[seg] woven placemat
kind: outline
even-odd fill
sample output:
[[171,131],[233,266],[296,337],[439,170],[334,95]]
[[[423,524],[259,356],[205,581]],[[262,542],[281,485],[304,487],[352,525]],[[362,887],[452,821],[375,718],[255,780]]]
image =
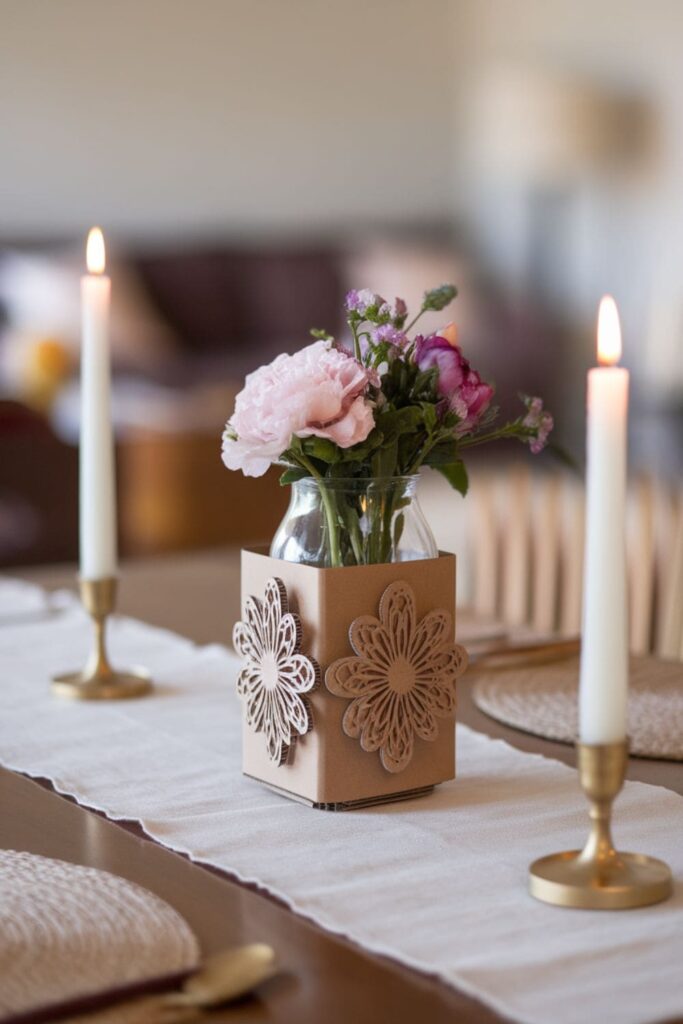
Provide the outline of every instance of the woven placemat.
[[[577,658],[531,667],[527,665],[488,672],[476,681],[472,690],[473,699],[478,708],[497,721],[537,736],[570,744],[575,742],[578,726],[578,689],[579,663]],[[631,661],[628,715],[628,728],[631,755],[640,757],[683,761],[683,664],[645,657],[633,657]]]
[[[24,852],[0,851],[0,1021],[24,1011],[193,968],[199,961],[199,944],[187,924],[173,908],[145,889],[112,874]],[[129,1021],[137,1018],[123,1007],[98,1015],[98,1023],[106,1020]]]

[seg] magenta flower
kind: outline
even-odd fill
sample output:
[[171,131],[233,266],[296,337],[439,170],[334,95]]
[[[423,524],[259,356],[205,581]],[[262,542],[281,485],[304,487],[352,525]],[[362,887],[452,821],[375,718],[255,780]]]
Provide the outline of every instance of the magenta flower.
[[493,394],[493,387],[482,380],[478,372],[472,369],[457,344],[455,324],[450,324],[439,334],[416,338],[414,358],[419,368],[424,371],[436,367],[438,371],[437,391],[448,401],[450,409],[460,418],[455,432],[458,438],[470,433],[490,404]]
[[553,428],[554,422],[552,415],[543,408],[543,400],[539,397],[523,397],[528,412],[522,421],[522,426],[534,430],[535,434],[527,439],[533,454],[539,454],[546,445],[549,435]]

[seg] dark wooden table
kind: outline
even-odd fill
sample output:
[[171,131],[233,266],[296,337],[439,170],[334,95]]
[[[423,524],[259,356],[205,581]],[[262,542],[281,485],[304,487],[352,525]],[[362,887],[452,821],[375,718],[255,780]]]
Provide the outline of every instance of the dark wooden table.
[[[225,874],[196,865],[145,837],[136,823],[114,823],[53,792],[49,786],[0,769],[0,847],[20,849],[112,871],[157,893],[185,916],[207,954],[233,943],[260,940],[272,943],[284,968],[283,975],[263,985],[257,995],[215,1015],[216,1020],[346,1023],[456,1022],[484,1024],[502,1019],[475,1000],[435,979],[365,952],[349,942],[321,930],[271,898],[237,882]],[[123,568],[119,607],[125,613],[177,631],[200,642],[227,642],[233,621],[238,617],[238,558],[233,551],[218,552],[135,563]],[[493,722],[473,707],[466,676],[459,690],[459,719],[477,730],[504,739],[518,748],[573,763],[572,748],[531,737]],[[628,777],[683,791],[683,765],[632,759]],[[73,567],[25,571],[21,575],[51,588],[74,584]]]

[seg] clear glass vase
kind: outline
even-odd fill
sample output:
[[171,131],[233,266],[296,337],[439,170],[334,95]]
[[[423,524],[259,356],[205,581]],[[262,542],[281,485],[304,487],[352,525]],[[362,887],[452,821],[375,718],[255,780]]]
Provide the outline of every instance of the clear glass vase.
[[436,557],[438,553],[436,543],[417,499],[418,475],[400,477],[360,479],[319,479],[307,477],[292,484],[290,503],[271,545],[270,556],[288,561],[321,567],[335,567],[408,561]]

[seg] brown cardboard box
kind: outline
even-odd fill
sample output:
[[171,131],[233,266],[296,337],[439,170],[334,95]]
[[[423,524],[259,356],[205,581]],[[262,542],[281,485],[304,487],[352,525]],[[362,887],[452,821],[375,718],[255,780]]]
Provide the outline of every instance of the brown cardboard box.
[[416,737],[412,759],[403,771],[391,773],[382,766],[378,752],[365,752],[358,741],[344,734],[341,721],[349,701],[330,693],[323,682],[326,670],[334,660],[354,654],[349,643],[349,628],[353,619],[365,614],[377,617],[380,598],[389,584],[404,580],[414,590],[418,621],[435,608],[447,609],[455,622],[455,556],[442,552],[437,559],[341,568],[319,568],[277,560],[258,550],[242,550],[242,609],[248,595],[262,598],[267,580],[277,576],[286,586],[290,609],[300,616],[303,632],[301,651],[315,659],[321,667],[323,683],[310,694],[314,729],[302,737],[298,737],[288,763],[278,766],[269,759],[263,734],[243,724],[243,773],[306,803],[331,809],[410,796],[455,776],[455,716],[439,719],[438,739],[429,743]]

